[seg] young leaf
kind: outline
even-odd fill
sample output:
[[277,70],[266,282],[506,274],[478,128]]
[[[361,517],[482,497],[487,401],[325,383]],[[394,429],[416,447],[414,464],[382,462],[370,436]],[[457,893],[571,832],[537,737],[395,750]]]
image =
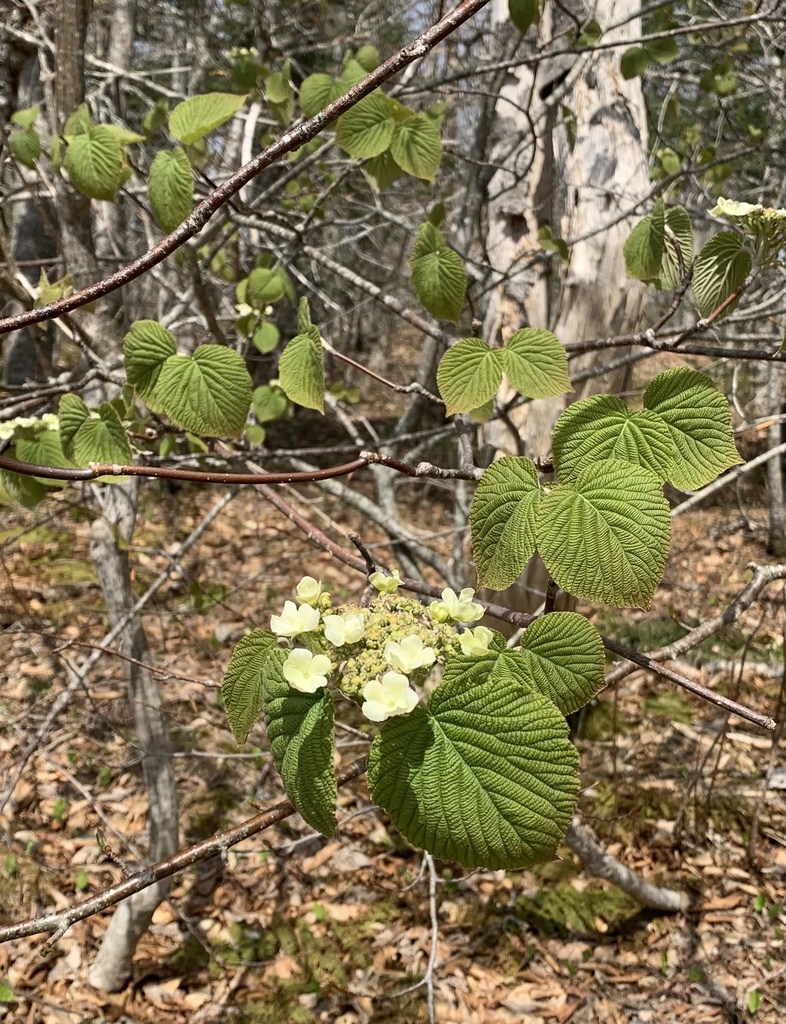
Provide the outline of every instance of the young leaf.
[[288,797],[305,820],[324,835],[331,836],[337,826],[335,810],[337,789],[333,765],[335,749],[333,729],[333,702],[330,694],[323,690],[312,695],[292,689],[283,677],[282,668],[288,652],[273,650],[266,660],[263,669],[264,715],[274,760]]
[[[693,293],[701,316],[708,317],[745,281],[750,272],[752,263],[750,252],[742,236],[736,232],[725,231],[712,236],[701,249],[695,261],[692,282]],[[730,313],[738,303],[736,299],[716,318],[716,322]]]
[[686,367],[679,367],[664,372],[654,378],[645,392],[644,401],[645,409],[653,410],[664,420],[670,430],[674,446],[668,477],[680,490],[695,490],[714,480],[720,473],[742,461],[735,446],[731,424],[731,414],[727,400],[707,375]]
[[285,285],[281,273],[277,270],[272,270],[265,268],[257,268],[251,272],[247,280],[246,300],[254,309],[262,309],[267,305],[279,300],[285,295]]
[[298,335],[290,340],[282,353],[279,363],[279,373],[280,385],[290,400],[302,406],[324,413],[324,357],[318,328],[312,327],[307,333]]
[[191,145],[228,121],[239,111],[246,101],[247,95],[215,92],[194,96],[176,105],[169,116],[169,130],[176,139],[186,145]]
[[[24,428],[15,438],[15,450],[16,456],[19,460],[36,465],[63,468],[69,468],[71,464],[63,452],[58,431],[46,429],[36,431],[28,435]],[[41,483],[46,487],[58,487],[62,485],[60,481],[42,478]]]
[[308,333],[312,325],[308,300],[306,296],[302,296],[298,304],[298,333],[303,334]]
[[46,487],[36,478],[11,472],[4,469],[0,471],[0,484],[12,499],[26,508],[33,508],[41,502],[46,496]]
[[82,103],[77,108],[66,120],[63,131],[63,136],[67,139],[74,136],[88,133],[94,126],[86,103]]
[[502,457],[486,469],[479,482],[472,504],[470,516],[473,554],[477,570],[478,585],[500,590],[510,586],[523,570],[535,550],[535,525],[541,498],[541,492],[535,467],[531,460],[521,457]]
[[647,42],[647,52],[652,59],[663,65],[671,63],[677,59],[679,55],[679,50],[676,39],[672,37],[667,37],[659,39],[654,39]]
[[32,127],[11,130],[8,139],[8,144],[11,152],[17,161],[29,168],[34,168],[41,154],[41,142],[37,131]]
[[552,433],[552,446],[556,473],[561,483],[575,479],[588,464],[606,459],[619,459],[639,465],[653,472],[661,481],[665,480],[671,467],[674,444],[669,427],[659,415],[648,409],[633,413],[621,399],[608,395],[598,395],[573,403],[562,413]]
[[364,162],[362,166],[362,171],[374,189],[379,192],[387,188],[402,177],[404,173],[388,150],[378,156]]
[[419,114],[395,126],[390,144],[390,153],[398,165],[410,175],[428,181],[432,181],[438,169],[442,153],[442,144],[439,131],[433,120],[424,114]]
[[427,311],[437,318],[457,322],[463,308],[466,291],[466,275],[460,258],[456,252],[445,245],[442,235],[428,220],[420,229],[416,237],[409,263],[415,293]]
[[40,103],[30,107],[21,109],[14,112],[10,118],[11,123],[23,129],[31,128],[40,115],[41,109]]
[[238,745],[245,743],[248,735],[262,712],[263,700],[262,668],[269,653],[277,647],[275,634],[262,630],[253,630],[241,639],[234,649],[221,684],[221,693],[230,727]]
[[529,28],[539,20],[539,0],[508,0],[509,14],[513,23],[520,32],[525,35]]
[[285,412],[288,406],[288,400],[281,388],[263,385],[254,390],[252,402],[254,414],[260,424],[276,420]]
[[193,172],[185,151],[179,146],[170,151],[162,150],[157,153],[150,167],[148,182],[148,193],[154,217],[164,231],[171,232],[192,212],[194,200],[193,181]]
[[63,453],[71,462],[75,462],[74,442],[76,435],[83,425],[90,417],[90,411],[87,406],[79,396],[74,394],[66,394],[61,397],[58,407],[58,414],[60,441]]
[[652,215],[644,218],[633,228],[624,245],[623,250],[627,275],[633,278],[648,283],[658,280],[665,244],[665,216],[663,200],[657,199]]
[[555,487],[542,499],[536,526],[537,547],[550,574],[560,587],[576,596],[620,607],[649,607],[653,593],[661,579],[669,544],[670,521],[668,504],[663,496],[660,480],[649,471],[634,465],[613,459],[589,464],[573,482]]
[[141,320],[133,323],[129,332],[125,335],[123,348],[124,360],[128,383],[135,388],[138,395],[155,412],[161,412],[160,405],[155,401],[154,389],[163,365],[170,356],[174,356],[177,352],[174,336],[155,320]]
[[252,337],[252,342],[255,348],[262,354],[268,354],[276,348],[280,339],[280,333],[276,325],[270,321],[264,320],[256,329]]
[[476,409],[492,398],[500,386],[502,379],[504,352],[499,349],[491,349],[481,338],[469,338],[461,341],[447,350],[440,362],[437,373],[437,383],[440,394],[445,402],[447,416]]
[[65,155],[64,165],[75,188],[89,198],[106,201],[113,201],[118,190],[126,179],[124,154],[122,147],[110,129],[103,125],[98,125],[81,134],[67,137],[68,144]]
[[467,867],[510,868],[529,866],[552,858],[569,825],[579,788],[576,752],[568,738],[565,719],[549,699],[527,691],[510,675],[495,670],[486,662],[473,671],[455,671],[450,660],[443,679],[425,707],[418,707],[408,716],[389,718],[374,741],[369,757],[369,786],[374,800],[389,813],[394,824],[410,842],[441,858],[454,860]]
[[390,104],[386,97],[378,90],[364,98],[340,117],[337,124],[336,143],[352,157],[358,159],[363,159],[377,156],[387,150],[391,142],[395,126]]
[[207,344],[198,347],[191,358],[175,355],[170,356],[161,368],[154,389],[154,399],[173,423],[195,433],[216,436],[240,437],[245,426],[251,401],[252,383],[243,359],[239,354],[224,346]]
[[628,49],[622,54],[620,61],[620,70],[622,75],[625,80],[630,80],[642,76],[646,71],[650,63],[650,55],[647,50],[642,47],[635,46]]
[[[693,262],[693,231],[689,215],[681,205],[667,210],[665,217],[666,228],[664,253],[660,271],[660,277],[655,286],[662,290],[674,290],[680,285],[683,275],[689,271]],[[682,270],[674,241],[671,234],[676,238],[682,257]]]
[[300,105],[304,118],[310,118],[314,116],[343,94],[344,90],[336,80],[327,74],[317,73],[309,76],[301,83],[299,94]]
[[504,350],[504,368],[511,385],[522,394],[532,398],[554,397],[573,390],[568,375],[566,351],[559,341],[550,331],[530,328],[525,328],[516,332],[507,340]]
[[359,48],[353,59],[368,73],[374,70],[379,64],[379,57],[377,49],[372,45],[368,44]]
[[111,403],[105,402],[100,405],[98,410],[99,418],[90,417],[84,421],[74,436],[72,441],[73,453],[73,460],[77,466],[86,466],[92,462],[122,465],[128,465],[134,460],[128,439],[117,412]]
[[553,612],[534,621],[523,633],[520,655],[538,691],[552,700],[563,715],[568,715],[582,707],[605,686],[603,643],[599,634],[583,615],[575,612]]

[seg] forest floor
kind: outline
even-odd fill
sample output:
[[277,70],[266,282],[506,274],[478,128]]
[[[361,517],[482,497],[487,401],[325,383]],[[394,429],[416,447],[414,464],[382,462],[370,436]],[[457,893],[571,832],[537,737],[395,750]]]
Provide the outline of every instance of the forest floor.
[[[639,670],[593,703],[581,724],[582,816],[609,851],[650,880],[691,892],[691,910],[678,916],[643,912],[620,892],[583,874],[570,851],[534,872],[471,872],[438,862],[436,957],[432,974],[438,1024],[530,1024],[776,1022],[786,1019],[785,885],[786,875],[786,744]],[[0,1021],[29,1024],[201,1024],[418,1022],[428,1020],[424,978],[433,939],[423,858],[405,844],[371,805],[363,779],[340,790],[338,834],[327,841],[293,817],[230,850],[226,863],[210,861],[179,876],[137,952],[133,982],[117,995],[92,990],[87,969],[107,927],[110,912],[77,923],[42,957],[43,936],[0,945]],[[261,497],[246,489],[231,501],[145,609],[144,620],[157,666],[187,677],[161,681],[174,741],[183,846],[250,816],[282,795],[260,725],[240,752],[231,737],[216,691],[233,646],[250,627],[267,625],[302,574],[311,574],[344,599],[360,597],[360,579],[313,546]],[[146,806],[119,658],[104,655],[35,749],[1,817],[0,922],[18,921],[70,905],[122,877],[95,840],[99,827],[121,861],[135,867],[133,845],[146,846]],[[73,492],[50,499],[31,513],[4,510],[0,528],[0,785],[4,784],[69,679],[67,663],[80,665],[107,629],[90,556],[88,516]],[[734,504],[676,518],[666,577],[648,614],[592,612],[598,629],[642,650],[655,648],[726,605],[750,578],[748,563],[769,561],[754,521],[767,513]],[[734,627],[708,641],[678,666],[680,671],[765,713],[783,716],[784,588],[775,583]],[[218,495],[186,487],[174,494],[148,486],[131,556],[138,593],[151,583]],[[440,531],[439,491],[427,510],[410,507],[413,530]],[[328,531],[338,505],[313,491],[309,513]],[[366,740],[348,732],[338,740],[344,763],[362,754]]]

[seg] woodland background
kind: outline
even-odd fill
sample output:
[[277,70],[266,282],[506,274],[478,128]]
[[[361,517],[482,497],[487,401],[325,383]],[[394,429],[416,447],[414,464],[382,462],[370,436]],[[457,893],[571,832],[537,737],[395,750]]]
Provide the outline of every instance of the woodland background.
[[[657,650],[726,608],[750,580],[749,563],[777,564],[786,551],[782,454],[784,295],[781,270],[758,279],[732,314],[674,352],[662,351],[698,315],[687,300],[654,338],[638,334],[662,317],[672,298],[626,278],[621,246],[659,194],[686,206],[700,236],[718,195],[784,207],[786,13],[781,3],[548,2],[525,34],[513,28],[508,4],[495,1],[389,84],[395,97],[439,120],[445,154],[433,185],[407,176],[379,190],[333,142],[332,130],[253,180],[179,253],[88,311],[3,337],[0,422],[50,411],[67,390],[98,398],[122,387],[121,340],[134,319],[159,319],[188,347],[213,340],[242,351],[260,390],[242,452],[266,469],[304,470],[350,460],[360,446],[447,465],[456,460],[455,429],[425,396],[448,338],[481,334],[493,342],[525,323],[550,328],[567,347],[577,396],[611,390],[634,399],[659,370],[686,363],[707,371],[730,398],[743,466],[698,500],[674,493],[674,535],[665,579],[648,614],[584,608],[601,631],[644,651]],[[601,695],[573,726],[582,761],[581,816],[608,851],[648,879],[692,893],[689,912],[660,917],[584,873],[572,853],[532,873],[465,872],[442,862],[431,877],[421,857],[385,828],[360,779],[340,791],[341,831],[327,842],[294,817],[177,877],[117,920],[128,942],[107,934],[110,912],[75,924],[43,958],[40,937],[0,945],[0,1020],[242,1022],[411,1020],[528,1022],[781,1020],[786,1010],[783,900],[786,847],[783,753],[785,591],[777,579],[739,616],[672,667],[777,719],[774,738],[637,670]],[[243,751],[234,746],[216,692],[234,642],[270,618],[306,572],[348,598],[358,597],[364,580],[320,550],[260,492],[151,481],[142,484],[65,486],[32,510],[4,505],[0,527],[1,921],[5,924],[71,905],[135,869],[239,821],[281,796],[260,725]],[[251,95],[240,113],[192,158],[200,199],[299,117],[298,86],[312,73],[340,74],[347,55],[385,58],[442,15],[444,4],[117,0],[4,0],[0,30],[1,175],[0,285],[11,316],[68,276],[76,289],[124,266],[159,240],[145,173],[166,139],[154,126],[177,101],[209,90]],[[283,500],[331,538],[355,529],[376,558],[434,584],[473,585],[466,532],[471,489],[465,481],[407,480],[377,466],[372,474],[280,491]],[[279,344],[244,327],[235,287],[256,264],[283,268],[331,347],[327,417],[291,407],[275,388]],[[50,141],[83,101],[97,122],[122,125],[141,139],[128,147],[133,172],[112,203],[87,200],[52,169]],[[406,265],[417,229],[441,202],[444,233],[468,272],[468,305],[456,329],[425,315],[414,297]],[[488,462],[497,451],[543,457],[562,400],[504,404],[478,437]],[[138,429],[148,462],[181,467],[219,465],[205,444],[159,423]],[[11,113],[39,104],[43,156],[28,167],[11,144]],[[497,601],[527,612],[541,604],[545,577],[534,571]],[[284,341],[296,332],[296,305],[282,294],[266,317]],[[338,745],[348,761],[366,749],[364,734],[348,730]],[[515,4],[519,26],[538,4]]]

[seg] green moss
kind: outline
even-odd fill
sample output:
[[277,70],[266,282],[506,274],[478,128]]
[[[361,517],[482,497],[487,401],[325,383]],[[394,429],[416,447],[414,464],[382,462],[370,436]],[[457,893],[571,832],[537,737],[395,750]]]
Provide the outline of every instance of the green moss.
[[678,692],[666,690],[654,696],[646,698],[644,702],[645,709],[650,715],[664,718],[670,721],[688,724],[692,721],[695,709],[692,703]]
[[[618,888],[578,890],[568,883],[546,889],[541,889],[531,898],[522,897],[517,902],[516,915],[544,935],[566,937],[572,934],[594,936],[602,934],[617,933],[626,930],[641,912],[640,906]],[[602,921],[608,927],[599,930],[598,920]]]

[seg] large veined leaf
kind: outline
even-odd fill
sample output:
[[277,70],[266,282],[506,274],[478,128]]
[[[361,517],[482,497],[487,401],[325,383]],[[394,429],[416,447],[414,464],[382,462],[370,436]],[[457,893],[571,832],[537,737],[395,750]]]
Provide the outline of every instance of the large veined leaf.
[[419,300],[427,311],[437,318],[457,322],[463,309],[466,291],[466,274],[461,260],[457,253],[445,244],[441,233],[427,221],[418,232],[409,262],[414,290]]
[[291,401],[303,406],[323,413],[325,388],[324,375],[324,358],[319,329],[313,326],[309,331],[292,338],[283,351],[279,363],[279,381],[281,387]]
[[525,328],[516,332],[507,340],[504,350],[504,368],[511,385],[520,393],[532,398],[554,397],[573,390],[568,375],[566,351],[557,338],[549,331],[531,328]]
[[161,408],[154,395],[155,386],[162,368],[168,358],[175,355],[177,350],[174,335],[155,320],[141,320],[133,323],[124,338],[123,353],[128,383],[133,386],[140,397],[155,412],[160,412]]
[[504,456],[486,469],[479,482],[472,504],[470,516],[473,554],[476,565],[479,585],[501,590],[511,585],[523,570],[535,550],[535,523],[541,499],[541,491],[535,466],[528,458]]
[[665,216],[663,200],[657,199],[652,215],[643,218],[633,229],[624,244],[623,251],[627,274],[635,279],[648,283],[656,281],[659,275],[665,246]]
[[86,466],[92,463],[100,463],[118,465],[128,465],[133,461],[133,456],[126,433],[116,410],[112,404],[105,402],[99,406],[97,419],[92,415],[82,423],[71,441],[73,452],[73,460],[77,466]]
[[[17,430],[15,437],[15,457],[22,461],[36,465],[63,468],[68,468],[72,465],[63,452],[58,431],[46,429],[28,432],[28,429]],[[32,503],[26,507],[33,507],[40,499],[36,496],[40,493],[38,487],[30,488],[19,482],[28,479],[45,487],[62,487],[62,481],[45,478],[28,478],[15,474],[10,474],[15,478],[11,485],[16,484],[15,498],[25,505],[29,499]]]
[[573,482],[555,487],[542,499],[536,525],[537,547],[550,574],[560,587],[576,596],[621,607],[649,607],[653,593],[661,579],[669,545],[670,521],[668,504],[663,496],[661,481],[651,471],[614,459],[589,464]]
[[437,373],[438,388],[446,406],[446,415],[471,411],[478,408],[494,396],[501,383],[503,367],[503,350],[490,348],[481,338],[464,339],[448,349],[440,361]]
[[[666,211],[665,220],[666,233],[663,258],[657,287],[662,290],[674,290],[680,285],[683,274],[688,272],[692,266],[694,246],[692,225],[687,211],[680,205]],[[680,262],[672,236],[676,239],[682,258],[683,270],[680,269]]]
[[651,58],[647,50],[642,47],[635,46],[624,51],[620,59],[620,72],[625,80],[630,80],[634,78],[642,76],[646,71],[650,63]]
[[439,131],[433,120],[423,113],[406,120],[395,127],[390,144],[390,151],[397,164],[410,175],[429,181],[433,180],[440,163],[442,152],[442,144]]
[[333,765],[335,750],[333,728],[333,701],[325,689],[315,694],[302,693],[291,688],[283,677],[282,668],[288,652],[273,650],[265,661],[263,670],[264,706],[265,721],[275,763],[288,797],[305,820],[324,835],[329,836],[335,831],[337,824],[335,812],[337,789]]
[[176,105],[169,116],[169,130],[176,139],[186,145],[191,145],[228,121],[241,109],[247,99],[246,95],[216,92],[194,96]]
[[362,171],[376,191],[381,191],[387,188],[404,175],[404,171],[398,165],[389,150],[378,156],[365,161],[362,166]]
[[[742,235],[729,231],[723,231],[713,236],[704,244],[695,261],[692,284],[695,300],[702,317],[708,317],[745,281],[750,272],[752,264],[751,254]],[[717,319],[721,319],[734,309],[738,300],[734,300]]]
[[366,44],[358,49],[355,55],[354,59],[368,74],[380,64],[378,50],[371,44]]
[[194,200],[192,167],[183,148],[175,147],[172,151],[162,150],[157,153],[150,167],[148,182],[148,193],[153,214],[156,220],[165,231],[172,232],[192,212]]
[[123,149],[114,134],[106,126],[98,125],[81,134],[67,137],[68,144],[65,155],[64,165],[75,188],[85,196],[97,200],[112,201],[127,177]]
[[240,436],[245,426],[251,402],[252,383],[244,362],[239,354],[224,346],[208,344],[197,347],[192,358],[175,355],[170,356],[162,367],[154,388],[154,397],[161,409],[174,424],[196,433],[214,436]]
[[669,427],[659,415],[648,409],[633,413],[621,399],[608,395],[598,395],[574,403],[562,413],[552,433],[552,442],[555,470],[560,481],[565,482],[575,478],[589,463],[614,458],[634,463],[652,471],[661,480],[665,480],[671,467],[674,444]]
[[267,656],[276,646],[276,636],[265,630],[253,630],[239,641],[234,650],[221,684],[221,693],[230,727],[238,745],[244,743],[263,710],[263,687],[262,670]]
[[314,116],[343,94],[344,90],[336,80],[327,74],[317,73],[309,76],[302,82],[299,92],[300,104],[304,117],[309,118]]
[[536,620],[525,630],[519,652],[538,691],[552,700],[563,715],[568,715],[582,707],[605,686],[604,667],[604,648],[600,635],[584,616],[574,612],[552,612]]
[[507,868],[525,867],[552,858],[570,823],[579,787],[576,751],[568,740],[566,720],[549,699],[528,691],[502,666],[485,661],[475,668],[467,668],[465,659],[458,659],[457,671],[450,659],[443,679],[425,707],[416,707],[410,715],[389,719],[376,737],[369,756],[369,786],[373,799],[388,812],[394,824],[410,842],[441,858],[457,861],[466,867]]
[[58,416],[60,440],[63,453],[72,463],[75,459],[74,442],[77,433],[82,426],[90,417],[90,410],[81,398],[74,394],[65,394],[60,399],[58,406]]
[[353,158],[362,159],[378,156],[389,148],[393,135],[395,124],[389,102],[382,93],[376,91],[362,99],[353,107],[340,117],[337,124],[336,143]]
[[674,444],[672,462],[667,476],[680,490],[695,490],[714,480],[720,473],[742,461],[734,443],[729,405],[726,399],[707,375],[686,367],[679,367],[664,372],[655,377],[645,392],[644,401],[645,408],[655,411],[666,423],[671,433]]
[[0,483],[11,499],[26,508],[33,508],[45,498],[47,493],[46,488],[42,482],[37,478],[15,473],[2,469],[0,473]]

